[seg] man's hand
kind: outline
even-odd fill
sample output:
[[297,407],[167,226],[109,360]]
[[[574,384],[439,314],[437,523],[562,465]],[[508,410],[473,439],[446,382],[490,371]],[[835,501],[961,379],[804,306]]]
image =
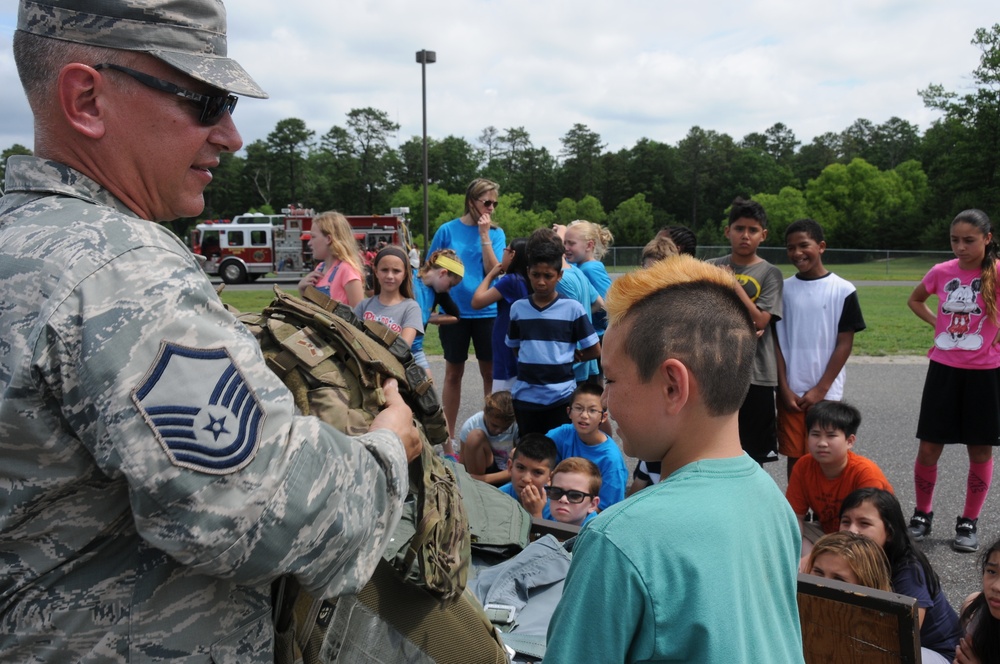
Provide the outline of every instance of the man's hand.
[[413,415],[411,410],[404,401],[399,393],[398,384],[395,379],[388,379],[383,385],[383,389],[386,399],[386,405],[376,416],[368,430],[385,429],[394,431],[403,443],[408,461],[413,461],[420,453],[422,444],[417,430],[413,423]]

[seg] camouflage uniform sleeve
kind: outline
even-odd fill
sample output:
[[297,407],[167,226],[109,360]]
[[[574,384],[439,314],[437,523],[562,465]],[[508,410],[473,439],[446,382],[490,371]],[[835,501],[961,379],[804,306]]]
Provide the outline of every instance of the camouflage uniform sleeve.
[[91,273],[53,307],[43,341],[38,340],[35,362],[49,391],[58,397],[65,417],[107,475],[124,478],[139,536],[196,572],[259,585],[287,572],[295,575],[309,590],[324,596],[354,592],[368,580],[398,519],[407,485],[406,455],[395,434],[379,430],[354,439],[295,411],[290,393],[266,366],[255,340],[223,307],[207,279],[181,244],[160,237],[153,245],[130,250]]

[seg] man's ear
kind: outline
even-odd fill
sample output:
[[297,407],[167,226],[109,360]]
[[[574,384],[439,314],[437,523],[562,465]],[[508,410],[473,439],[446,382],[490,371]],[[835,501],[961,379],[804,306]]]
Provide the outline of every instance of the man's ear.
[[690,398],[692,376],[686,366],[680,361],[674,358],[669,358],[659,365],[657,376],[665,410],[668,414],[677,415]]
[[591,499],[591,505],[588,511],[588,513],[597,511],[599,506],[600,500],[600,496],[596,496]]
[[848,450],[852,449],[856,441],[856,434],[852,434],[852,435],[846,437],[846,442]]
[[98,139],[104,136],[106,129],[103,114],[104,96],[107,86],[101,74],[91,67],[78,63],[69,63],[61,69],[57,82],[57,98],[60,109],[67,123],[72,129],[89,138]]

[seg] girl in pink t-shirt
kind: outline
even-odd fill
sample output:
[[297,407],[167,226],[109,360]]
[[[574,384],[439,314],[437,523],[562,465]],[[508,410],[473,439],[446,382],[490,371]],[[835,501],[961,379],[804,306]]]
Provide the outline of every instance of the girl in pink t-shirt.
[[309,285],[313,286],[334,300],[344,303],[353,308],[364,298],[361,262],[349,223],[343,215],[334,211],[327,211],[313,218],[309,244],[312,250],[314,259],[321,261],[314,270],[301,279],[297,287],[301,296]]
[[[997,263],[1000,253],[988,216],[980,210],[967,210],[957,215],[950,227],[951,246],[956,258],[933,267],[911,294],[908,304],[917,316],[935,328],[934,344],[928,354],[930,362],[922,398],[917,433],[920,444],[914,468],[916,508],[909,526],[910,533],[918,542],[930,533],[933,518],[932,503],[937,477],[937,463],[946,444],[964,444],[970,460],[965,507],[958,519],[952,548],[963,553],[978,550],[977,521],[988,494],[993,474],[993,450],[1000,442],[1000,334],[997,318]],[[937,311],[932,311],[925,303],[931,294],[939,298]]]

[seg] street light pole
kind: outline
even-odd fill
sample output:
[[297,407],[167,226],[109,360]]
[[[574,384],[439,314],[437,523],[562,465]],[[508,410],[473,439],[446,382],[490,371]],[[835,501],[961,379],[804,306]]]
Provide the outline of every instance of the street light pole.
[[424,261],[428,258],[427,253],[429,241],[428,181],[428,157],[427,134],[426,71],[426,65],[436,63],[436,53],[432,51],[423,50],[416,52],[416,62],[421,64],[422,78],[423,129],[423,243]]

